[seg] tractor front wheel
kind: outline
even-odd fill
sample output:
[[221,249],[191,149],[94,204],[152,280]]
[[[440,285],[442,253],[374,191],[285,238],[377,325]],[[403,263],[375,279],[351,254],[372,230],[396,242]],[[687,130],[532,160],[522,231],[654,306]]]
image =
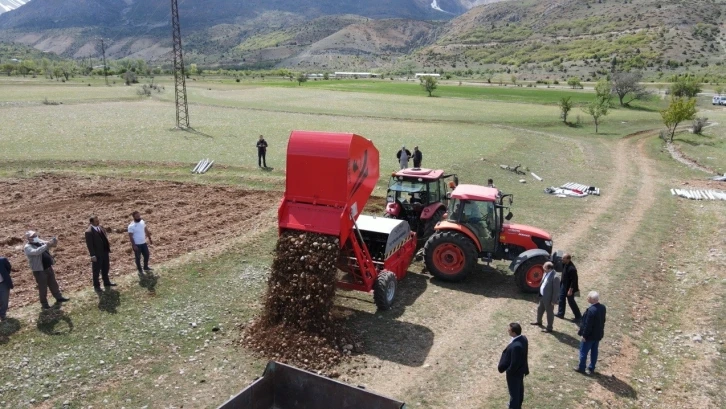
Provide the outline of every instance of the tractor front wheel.
[[447,281],[462,281],[474,268],[477,261],[477,251],[473,242],[466,236],[458,232],[452,231],[440,231],[431,236],[426,243],[424,247],[425,264],[429,272],[437,278]]
[[374,300],[379,310],[388,310],[392,307],[396,292],[397,286],[397,279],[394,273],[388,270],[384,270],[379,273],[374,286]]
[[516,284],[522,292],[533,293],[538,292],[544,273],[543,264],[548,261],[546,257],[538,256],[527,260],[520,265],[515,272],[515,278]]

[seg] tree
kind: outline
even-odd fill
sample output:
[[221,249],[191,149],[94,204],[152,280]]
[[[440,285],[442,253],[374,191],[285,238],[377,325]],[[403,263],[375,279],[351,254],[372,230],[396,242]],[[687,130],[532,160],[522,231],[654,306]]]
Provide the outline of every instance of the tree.
[[629,106],[629,103],[635,100],[642,100],[647,98],[652,94],[640,82],[643,76],[641,72],[617,72],[611,75],[612,92],[617,95],[621,106]]
[[695,98],[700,91],[701,93],[702,89],[701,84],[694,79],[688,78],[681,78],[671,85],[671,92],[672,96],[677,97]]
[[420,77],[420,84],[423,89],[427,92],[429,97],[433,96],[432,95],[432,93],[437,87],[437,82],[436,78],[432,76],[427,75],[425,76]]
[[720,86],[720,85],[716,87],[715,90],[716,95],[720,95],[724,94],[725,89],[724,86]]
[[589,104],[583,108],[583,111],[592,117],[594,121],[595,127],[595,131],[597,134],[601,118],[607,115],[610,107],[610,101],[605,99],[597,98]]
[[131,71],[126,71],[123,76],[125,84],[129,86],[134,83],[138,83],[137,77],[135,72]]
[[191,75],[195,75],[199,74],[198,68],[197,64],[193,63],[191,64],[190,65],[190,69],[189,71]]
[[325,72],[323,75],[323,79],[325,80],[329,80],[329,73]]
[[571,97],[562,97],[559,102],[560,112],[561,110],[561,116],[563,120],[564,123],[567,123],[567,117],[570,110],[572,109],[573,105],[572,100],[571,102]]
[[511,77],[511,81],[513,85],[516,85],[517,80],[517,76],[516,75],[512,75]]
[[15,65],[10,63],[6,63],[2,65],[2,71],[6,73],[9,77],[15,69]]
[[569,86],[573,89],[582,88],[581,82],[579,78],[580,77],[572,77],[567,80],[568,87]]
[[611,91],[611,84],[609,80],[603,78],[597,82],[596,87],[595,85],[596,100],[600,101],[607,105],[608,109],[611,105],[612,96]]
[[672,96],[671,101],[667,109],[660,112],[665,126],[666,126],[670,135],[670,141],[672,144],[677,126],[682,122],[687,120],[691,120],[695,117],[696,111],[696,102],[695,98],[688,98]]
[[68,80],[71,75],[75,74],[76,70],[76,66],[74,62],[67,61],[60,64],[59,67],[61,71],[61,73],[64,77],[66,81]]
[[296,81],[298,82],[299,86],[303,83],[307,81],[307,77],[304,73],[301,73],[297,76]]

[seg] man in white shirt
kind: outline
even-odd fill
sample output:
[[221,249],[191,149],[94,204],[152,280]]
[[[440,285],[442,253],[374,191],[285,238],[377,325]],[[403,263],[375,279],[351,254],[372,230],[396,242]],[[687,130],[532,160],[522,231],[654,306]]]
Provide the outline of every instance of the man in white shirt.
[[560,279],[556,274],[553,263],[548,261],[543,264],[544,275],[541,282],[539,293],[539,303],[537,313],[537,321],[530,323],[533,325],[542,326],[542,317],[546,311],[547,316],[547,326],[541,332],[551,333],[554,319],[554,306],[558,304],[559,297]]
[[[148,264],[150,255],[148,245],[153,245],[151,234],[146,225],[139,212],[135,211],[132,215],[134,220],[128,227],[128,232],[132,248],[134,252],[137,269],[140,276],[143,276],[144,271],[148,272],[152,271]],[[143,270],[141,264],[141,258],[142,254],[144,259]]]

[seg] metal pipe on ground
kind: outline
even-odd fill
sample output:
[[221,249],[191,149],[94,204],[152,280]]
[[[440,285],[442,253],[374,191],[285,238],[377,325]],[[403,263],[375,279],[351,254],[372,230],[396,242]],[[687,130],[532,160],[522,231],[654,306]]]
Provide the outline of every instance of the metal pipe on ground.
[[211,160],[203,169],[201,173],[205,173],[211,168],[214,163],[214,160]]

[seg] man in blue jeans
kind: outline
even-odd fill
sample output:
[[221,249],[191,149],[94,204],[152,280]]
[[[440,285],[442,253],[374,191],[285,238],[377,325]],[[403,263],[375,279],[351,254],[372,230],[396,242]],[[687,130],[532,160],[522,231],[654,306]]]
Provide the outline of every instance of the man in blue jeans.
[[[152,240],[151,233],[146,226],[145,222],[138,211],[134,211],[132,214],[134,220],[128,227],[128,232],[131,244],[135,257],[135,261],[139,276],[142,278],[144,277],[143,272],[148,272],[152,271],[148,264],[150,255],[148,246],[153,244]],[[143,270],[142,272],[141,258],[142,254],[144,259]]]
[[[577,372],[589,375],[594,374],[598,356],[599,341],[604,337],[604,329],[606,318],[606,307],[599,303],[599,294],[595,291],[591,291],[588,295],[587,301],[590,305],[583,315],[580,328],[577,334],[581,336],[579,360],[579,365],[573,369]],[[590,353],[590,365],[586,367],[588,353]]]

